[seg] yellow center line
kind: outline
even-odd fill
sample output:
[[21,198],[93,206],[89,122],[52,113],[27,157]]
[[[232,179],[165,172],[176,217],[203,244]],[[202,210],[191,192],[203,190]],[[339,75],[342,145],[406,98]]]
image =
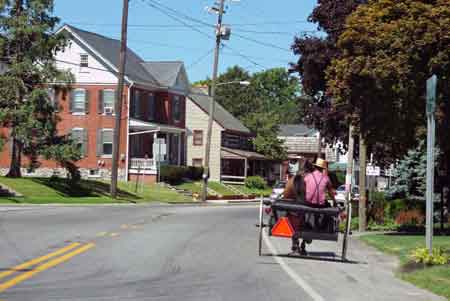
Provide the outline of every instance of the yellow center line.
[[30,267],[33,266],[53,257],[60,255],[82,244],[75,242],[65,247],[53,252],[48,254],[31,260],[23,263],[3,272],[0,272],[0,279],[4,278],[14,273]]
[[36,267],[36,268],[32,270],[19,275],[6,282],[0,284],[0,293],[11,287],[12,287],[32,277],[36,274],[51,268],[66,261],[75,256],[86,251],[95,246],[95,243],[89,243],[75,250],[60,257],[54,259]]

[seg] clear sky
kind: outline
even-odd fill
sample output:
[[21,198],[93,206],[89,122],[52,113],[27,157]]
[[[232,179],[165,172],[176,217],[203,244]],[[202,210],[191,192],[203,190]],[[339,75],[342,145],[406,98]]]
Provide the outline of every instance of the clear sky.
[[[208,13],[205,7],[214,5],[214,0],[130,0],[129,21],[129,47],[146,60],[180,60],[184,62],[191,82],[211,76],[212,70],[214,39],[214,29],[207,24],[215,24],[218,15]],[[231,39],[223,43],[227,46],[221,50],[219,72],[224,72],[228,66],[239,65],[252,72],[274,67],[287,67],[289,63],[296,60],[290,49],[294,36],[305,31],[313,31],[317,28],[312,24],[306,22],[308,16],[316,4],[316,0],[241,0],[239,1],[227,1],[228,8],[224,18],[224,24],[230,24],[232,31]],[[55,14],[61,18],[61,22],[111,37],[120,38],[122,0],[56,0]],[[172,17],[166,15],[159,10],[171,13]]]

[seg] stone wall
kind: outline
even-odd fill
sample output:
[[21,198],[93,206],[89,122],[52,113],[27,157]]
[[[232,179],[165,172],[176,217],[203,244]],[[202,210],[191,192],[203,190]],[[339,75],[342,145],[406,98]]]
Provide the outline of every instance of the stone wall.
[[[32,172],[28,172],[27,168],[22,168],[21,171],[23,177],[45,177],[43,178],[55,176],[64,178],[68,176],[67,170],[63,168],[38,168]],[[98,169],[98,174],[94,175],[90,175],[90,169],[79,168],[82,179],[93,179],[106,180],[110,180],[111,176],[111,169]],[[125,175],[125,169],[119,169],[118,176],[120,180],[126,180]],[[0,168],[0,175],[5,176],[9,169],[5,168]]]

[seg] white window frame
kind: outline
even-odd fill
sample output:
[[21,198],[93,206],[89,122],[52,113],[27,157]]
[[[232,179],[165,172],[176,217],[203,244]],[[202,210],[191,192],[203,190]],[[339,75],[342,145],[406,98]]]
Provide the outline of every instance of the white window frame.
[[[114,133],[113,129],[102,129],[101,132],[102,152],[101,158],[112,158],[113,147],[113,143],[114,137],[113,138]],[[104,138],[104,132],[110,132],[112,133],[111,138],[112,136],[111,143],[111,154],[105,154],[104,151],[104,147],[105,143]]]
[[[103,92],[103,115],[112,116],[116,115],[115,114],[115,90],[113,89],[104,89]],[[112,92],[113,94],[112,110],[112,114],[107,114],[106,111],[107,106],[105,104],[105,92]]]
[[[78,131],[82,133],[80,137],[78,138],[81,138],[81,141],[78,141],[78,143],[82,144],[81,149],[83,149],[83,145],[85,141],[83,140],[83,136],[82,136],[84,133],[84,131],[88,131],[84,128],[76,127],[71,129],[71,133],[75,132],[73,131]],[[82,158],[86,157],[84,153],[82,154]],[[87,145],[84,146],[87,152]]]
[[[72,106],[72,115],[86,115],[86,89],[80,88],[76,88],[78,89],[74,89],[74,96],[72,100],[73,101]],[[76,92],[80,92],[80,91],[84,92],[83,103],[84,111],[82,112],[76,112],[74,111],[75,105],[75,96]]]

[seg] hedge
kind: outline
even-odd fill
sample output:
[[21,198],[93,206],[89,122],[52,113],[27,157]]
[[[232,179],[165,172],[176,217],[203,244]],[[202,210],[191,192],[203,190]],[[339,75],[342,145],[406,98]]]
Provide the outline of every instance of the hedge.
[[176,184],[180,183],[184,179],[189,179],[194,181],[199,180],[202,178],[203,171],[203,167],[184,166],[166,165],[162,165],[160,171],[161,180],[172,184]]

